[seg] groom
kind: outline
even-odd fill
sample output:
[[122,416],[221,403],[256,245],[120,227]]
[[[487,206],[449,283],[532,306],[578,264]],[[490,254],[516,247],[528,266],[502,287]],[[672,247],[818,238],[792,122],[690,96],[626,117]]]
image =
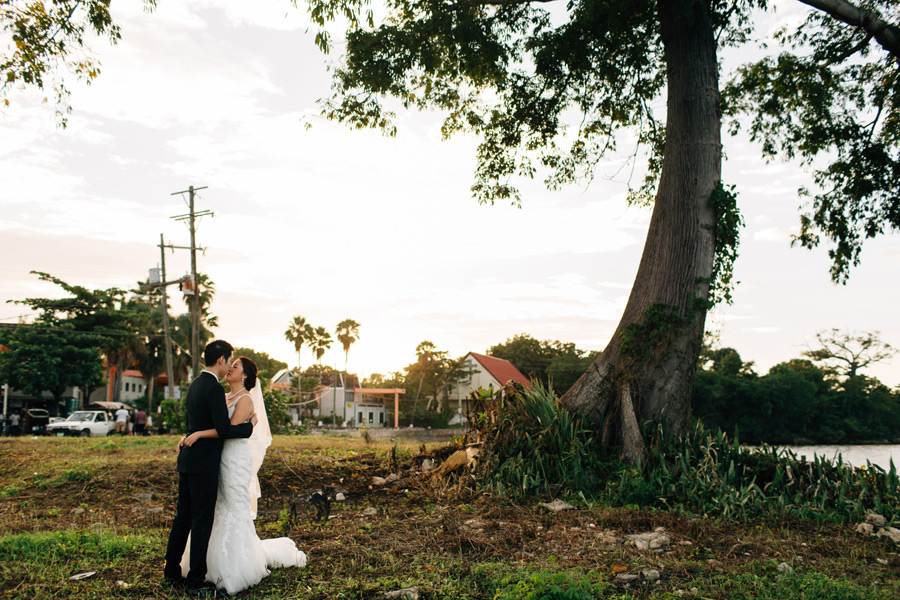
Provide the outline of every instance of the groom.
[[[191,447],[181,446],[177,462],[179,479],[177,507],[166,550],[164,574],[165,580],[176,585],[186,584],[189,593],[193,595],[210,595],[215,591],[205,583],[207,568],[207,551],[214,518],[221,455],[225,438],[249,438],[256,420],[255,414],[249,423],[231,426],[228,415],[224,390],[218,381],[229,369],[233,346],[222,340],[215,340],[207,345],[204,352],[205,370],[194,379],[187,390],[186,401],[187,433],[215,428],[219,437],[200,439]],[[186,580],[182,578],[180,565],[189,533],[191,534],[190,567]]]

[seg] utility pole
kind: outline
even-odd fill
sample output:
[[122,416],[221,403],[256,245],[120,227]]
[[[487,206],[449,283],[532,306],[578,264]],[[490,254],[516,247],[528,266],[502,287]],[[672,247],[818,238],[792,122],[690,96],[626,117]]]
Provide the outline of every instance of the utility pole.
[[180,195],[188,192],[189,213],[172,217],[175,221],[188,221],[191,240],[190,250],[191,254],[191,275],[193,296],[191,298],[191,320],[192,324],[191,341],[192,377],[196,377],[200,373],[199,358],[200,354],[199,343],[200,311],[200,285],[197,277],[196,258],[196,219],[203,216],[215,216],[210,210],[195,212],[195,192],[200,190],[207,189],[207,186],[196,188],[190,185],[188,190],[173,193],[170,195]]
[[[161,266],[159,277],[154,277],[153,272],[157,269],[151,269],[150,283],[140,286],[144,290],[151,290],[155,288],[162,288],[161,304],[163,311],[163,320],[166,356],[167,378],[167,397],[174,397],[174,371],[172,353],[172,342],[168,311],[167,287],[172,285],[185,283],[185,278],[170,281],[166,280],[165,256],[164,249],[190,249],[190,247],[178,246],[171,244],[165,244],[163,234],[161,234],[159,247],[161,252]],[[148,401],[148,412],[152,412],[152,396]]]
[[[167,391],[166,396],[173,399],[175,386],[174,377],[174,370],[172,352],[172,346],[168,310],[166,277],[165,256],[165,244],[163,234],[161,233],[159,246],[161,253],[161,266],[162,296],[163,319],[165,340],[167,379]],[[170,244],[168,247],[174,249],[175,247]],[[150,408],[152,412],[152,404]]]

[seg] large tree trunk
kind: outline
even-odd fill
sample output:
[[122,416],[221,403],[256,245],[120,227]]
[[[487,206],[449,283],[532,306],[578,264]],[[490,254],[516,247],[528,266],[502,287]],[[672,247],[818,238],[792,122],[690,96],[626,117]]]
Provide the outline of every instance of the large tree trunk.
[[658,6],[667,70],[667,117],[665,150],[657,195],[639,269],[624,314],[607,348],[561,400],[566,407],[582,411],[601,433],[603,445],[619,449],[622,459],[634,463],[645,453],[644,431],[663,423],[667,435],[680,436],[686,432],[690,418],[690,393],[704,327],[715,250],[716,214],[709,201],[721,178],[721,154],[719,98],[715,40],[705,0],[659,0]]

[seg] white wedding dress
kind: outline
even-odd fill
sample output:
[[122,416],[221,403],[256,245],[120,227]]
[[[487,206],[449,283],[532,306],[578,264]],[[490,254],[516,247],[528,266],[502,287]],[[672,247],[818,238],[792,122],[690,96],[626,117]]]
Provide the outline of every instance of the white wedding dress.
[[[268,568],[301,567],[306,566],[306,554],[298,549],[293,541],[286,537],[262,540],[257,535],[253,519],[255,511],[255,498],[251,498],[251,481],[256,483],[255,471],[247,439],[229,439],[224,442],[221,458],[218,491],[213,525],[207,553],[207,581],[230,594],[234,594],[257,584],[270,573]],[[190,539],[181,562],[182,573],[185,577],[189,571],[190,553]],[[229,409],[229,418],[233,415],[235,403]]]

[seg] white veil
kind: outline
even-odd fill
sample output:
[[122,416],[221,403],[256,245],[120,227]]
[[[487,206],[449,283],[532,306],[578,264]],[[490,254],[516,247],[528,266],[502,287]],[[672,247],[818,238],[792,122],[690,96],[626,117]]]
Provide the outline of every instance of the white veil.
[[267,448],[271,445],[272,437],[263,397],[260,381],[258,378],[256,384],[250,393],[253,404],[253,408],[258,420],[248,441],[252,467],[252,474],[249,487],[251,500],[250,510],[251,518],[255,519],[257,515],[257,499],[262,496],[257,474],[264,459]]

